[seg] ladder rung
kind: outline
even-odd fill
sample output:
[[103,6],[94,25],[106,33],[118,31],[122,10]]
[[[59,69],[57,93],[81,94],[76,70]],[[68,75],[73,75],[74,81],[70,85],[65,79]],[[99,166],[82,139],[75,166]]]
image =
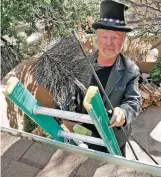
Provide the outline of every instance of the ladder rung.
[[58,134],[59,137],[62,137],[70,139],[82,141],[88,143],[94,144],[96,145],[105,146],[105,145],[102,139],[98,138],[96,138],[84,135],[72,133],[71,132],[59,131]]
[[81,122],[89,124],[93,124],[93,123],[89,115],[85,114],[82,114],[68,111],[60,110],[51,108],[41,107],[43,106],[38,106],[36,105],[33,110],[33,114],[37,115],[38,114],[46,115],[51,116],[58,118],[74,121]]

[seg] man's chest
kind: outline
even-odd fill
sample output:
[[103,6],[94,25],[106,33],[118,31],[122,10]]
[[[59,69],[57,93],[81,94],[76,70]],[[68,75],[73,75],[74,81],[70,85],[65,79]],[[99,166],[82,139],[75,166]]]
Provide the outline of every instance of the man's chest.
[[[96,71],[96,73],[104,89],[105,89],[106,85],[110,75],[112,67],[105,67],[103,68],[102,68]],[[95,78],[93,74],[90,85],[97,86],[99,87],[99,84],[98,84],[96,79]]]

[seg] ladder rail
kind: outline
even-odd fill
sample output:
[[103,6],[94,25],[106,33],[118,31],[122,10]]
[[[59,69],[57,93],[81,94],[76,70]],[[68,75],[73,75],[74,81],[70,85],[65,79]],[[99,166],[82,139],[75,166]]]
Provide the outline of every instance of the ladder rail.
[[122,156],[122,154],[118,143],[114,133],[113,129],[108,127],[110,121],[102,100],[101,96],[99,92],[98,87],[94,86],[90,86],[87,91],[83,104],[86,110],[90,116],[97,130],[105,144],[108,151],[109,152],[114,155],[118,155]]

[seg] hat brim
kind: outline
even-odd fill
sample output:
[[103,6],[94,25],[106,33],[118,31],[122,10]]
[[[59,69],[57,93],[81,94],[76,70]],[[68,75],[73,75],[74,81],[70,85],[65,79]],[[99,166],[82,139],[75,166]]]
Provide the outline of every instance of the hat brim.
[[128,26],[121,26],[117,25],[119,26],[115,25],[112,25],[108,23],[98,22],[96,22],[92,24],[92,28],[96,29],[94,30],[100,29],[104,29],[117,31],[126,32],[130,32],[134,29]]

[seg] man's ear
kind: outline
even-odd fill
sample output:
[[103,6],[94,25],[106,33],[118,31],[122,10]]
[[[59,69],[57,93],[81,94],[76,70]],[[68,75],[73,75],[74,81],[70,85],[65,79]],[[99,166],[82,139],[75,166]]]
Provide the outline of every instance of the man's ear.
[[129,40],[127,36],[125,35],[124,41],[122,47],[121,52],[123,53],[127,51],[128,49],[129,44]]
[[126,34],[127,33],[123,32],[123,43],[126,39]]

